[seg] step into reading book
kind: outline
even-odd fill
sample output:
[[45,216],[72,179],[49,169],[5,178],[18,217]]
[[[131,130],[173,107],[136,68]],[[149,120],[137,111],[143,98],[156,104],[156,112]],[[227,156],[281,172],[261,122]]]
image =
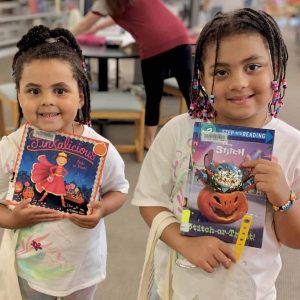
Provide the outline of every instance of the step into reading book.
[[66,133],[56,133],[41,131],[27,124],[26,123],[15,165],[15,173],[9,194],[7,204],[15,205],[23,199],[32,199],[30,203],[34,205],[49,208],[68,213],[87,214],[87,204],[91,201],[97,200],[96,198],[109,143]]
[[192,143],[192,150],[186,189],[186,206],[183,210],[180,230],[183,235],[194,236],[209,235],[217,237],[228,243],[235,243],[241,224],[242,217],[247,214],[252,216],[252,222],[245,245],[258,248],[262,247],[263,230],[265,221],[266,205],[266,198],[265,194],[256,190],[251,170],[241,166],[244,161],[261,158],[271,160],[275,132],[273,130],[196,122],[194,127]]

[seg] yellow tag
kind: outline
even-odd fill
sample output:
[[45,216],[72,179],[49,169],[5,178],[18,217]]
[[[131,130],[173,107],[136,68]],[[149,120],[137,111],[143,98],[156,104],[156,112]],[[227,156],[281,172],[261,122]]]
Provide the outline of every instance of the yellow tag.
[[252,215],[244,215],[242,219],[241,226],[239,231],[238,236],[236,243],[234,247],[234,250],[236,254],[237,258],[237,260],[239,260],[241,256],[247,239],[250,227],[251,227],[252,219],[253,219]]
[[190,219],[190,210],[188,209],[183,209],[181,218],[181,222],[184,223],[189,223]]

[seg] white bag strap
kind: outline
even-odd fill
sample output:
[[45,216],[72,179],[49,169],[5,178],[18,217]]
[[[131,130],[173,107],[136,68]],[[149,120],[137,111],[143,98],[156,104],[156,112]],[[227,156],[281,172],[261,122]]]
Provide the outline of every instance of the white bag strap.
[[[179,223],[175,216],[171,212],[163,211],[156,215],[152,222],[147,242],[145,259],[139,287],[138,296],[137,300],[147,300],[150,298],[152,285],[153,285],[154,269],[154,251],[157,243],[164,229],[169,225],[173,223]],[[166,272],[165,291],[164,300],[170,300],[171,283],[170,285],[171,275],[170,277],[173,262],[174,258],[174,250],[169,250],[171,251]]]

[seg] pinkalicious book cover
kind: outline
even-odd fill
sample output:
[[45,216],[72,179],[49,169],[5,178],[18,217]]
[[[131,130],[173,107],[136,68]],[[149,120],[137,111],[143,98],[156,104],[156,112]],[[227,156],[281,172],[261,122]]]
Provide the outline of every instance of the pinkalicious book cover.
[[247,237],[246,246],[261,248],[266,210],[266,198],[265,194],[256,190],[251,170],[241,166],[244,161],[261,158],[271,160],[275,133],[274,130],[196,122],[194,127],[192,143],[192,149],[185,195],[186,206],[183,210],[180,230],[183,235],[194,236],[209,235],[217,237],[228,243],[235,243],[241,224],[242,217],[246,214],[252,215],[252,223]]
[[26,124],[20,146],[15,167],[15,172],[12,184],[13,190],[7,204],[14,205],[24,199],[32,199],[30,203],[37,206],[55,209],[59,211],[68,213],[87,214],[87,204],[91,201],[98,200],[96,198],[109,143],[66,133],[55,133],[42,131]]

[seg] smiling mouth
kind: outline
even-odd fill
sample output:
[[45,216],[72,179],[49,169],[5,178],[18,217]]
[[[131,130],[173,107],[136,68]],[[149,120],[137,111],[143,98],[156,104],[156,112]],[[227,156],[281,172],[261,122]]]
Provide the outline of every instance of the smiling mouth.
[[228,101],[239,103],[245,102],[252,98],[254,95],[253,93],[252,95],[244,96],[239,97],[227,98]]
[[38,115],[44,118],[49,119],[57,117],[57,116],[61,114],[59,113],[39,113]]
[[54,117],[60,114],[58,113],[39,113],[40,116],[47,117]]

